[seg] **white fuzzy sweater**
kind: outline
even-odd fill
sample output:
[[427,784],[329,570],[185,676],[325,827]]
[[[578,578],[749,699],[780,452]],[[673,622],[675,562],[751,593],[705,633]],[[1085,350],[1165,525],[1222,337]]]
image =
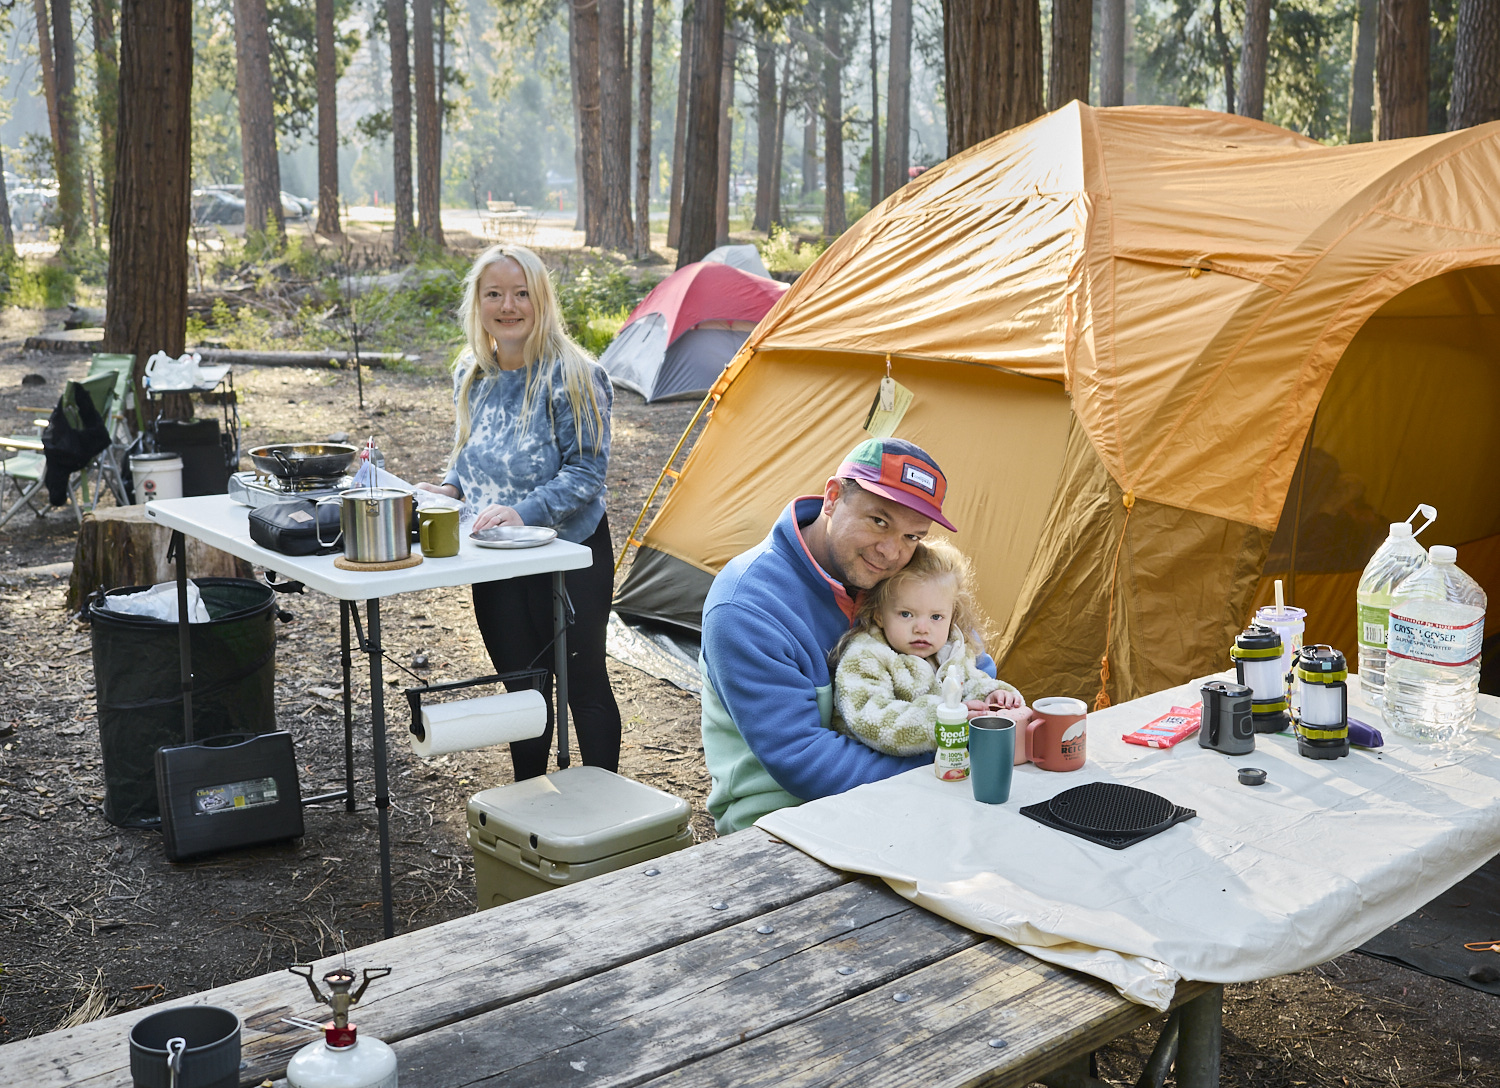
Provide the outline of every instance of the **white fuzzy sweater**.
[[838,663],[835,678],[835,710],[832,727],[881,752],[894,755],[911,755],[935,751],[936,710],[942,703],[941,683],[954,668],[962,683],[962,700],[983,699],[996,689],[1017,690],[979,670],[961,635],[956,632],[939,652],[937,669],[926,659],[894,651],[885,640],[883,633],[876,629],[853,636]]

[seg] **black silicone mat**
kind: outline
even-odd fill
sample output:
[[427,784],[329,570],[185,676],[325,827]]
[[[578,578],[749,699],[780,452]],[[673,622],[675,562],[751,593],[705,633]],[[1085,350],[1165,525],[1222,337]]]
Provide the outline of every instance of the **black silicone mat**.
[[1069,789],[1044,802],[1021,808],[1021,813],[1042,824],[1112,849],[1124,849],[1162,832],[1179,822],[1196,817],[1195,810],[1182,807],[1155,793],[1115,783],[1094,782]]

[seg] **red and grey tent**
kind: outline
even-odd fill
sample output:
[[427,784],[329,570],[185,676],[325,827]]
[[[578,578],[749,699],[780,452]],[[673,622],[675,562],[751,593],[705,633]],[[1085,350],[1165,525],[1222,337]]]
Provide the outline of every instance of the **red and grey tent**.
[[639,393],[647,402],[703,397],[756,325],[786,290],[788,285],[745,272],[726,264],[698,262],[681,268],[662,281],[638,305],[599,361],[616,384]]

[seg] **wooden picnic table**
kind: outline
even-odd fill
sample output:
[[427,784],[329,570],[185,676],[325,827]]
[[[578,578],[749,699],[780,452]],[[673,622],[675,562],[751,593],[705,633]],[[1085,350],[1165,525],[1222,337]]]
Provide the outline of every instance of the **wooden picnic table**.
[[[1090,1051],[1159,1014],[1121,998],[1104,982],[1049,965],[914,906],[880,882],[831,869],[755,828],[612,874],[353,950],[346,959],[352,968],[391,966],[393,974],[374,983],[352,1017],[362,1033],[394,1045],[402,1085],[434,1088],[487,1083],[548,1086],[847,1085],[1022,1085],[1039,1080],[1063,1088],[1086,1085]],[[128,1027],[159,1005],[9,1044],[0,1050],[0,1084],[98,1087],[128,1085]],[[279,971],[172,1002],[231,1008],[244,1020],[242,1086],[282,1076],[291,1055],[317,1035],[287,1019],[326,1020],[301,979]],[[1176,1083],[1186,1088],[1217,1085],[1222,987],[1181,983]],[[315,964],[315,978],[346,960],[335,956]]]

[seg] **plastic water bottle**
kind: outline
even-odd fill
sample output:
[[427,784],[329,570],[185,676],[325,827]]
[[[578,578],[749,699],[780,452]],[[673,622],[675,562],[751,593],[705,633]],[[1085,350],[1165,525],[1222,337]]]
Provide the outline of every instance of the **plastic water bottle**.
[[[1422,505],[1406,522],[1390,523],[1388,538],[1377,550],[1365,568],[1357,589],[1357,619],[1358,669],[1361,688],[1373,705],[1383,707],[1386,676],[1386,646],[1389,611],[1394,591],[1404,579],[1427,565],[1427,553],[1414,537],[1436,519],[1436,510]],[[1411,521],[1419,511],[1428,520],[1414,533]]]
[[1487,597],[1479,585],[1456,565],[1456,549],[1438,544],[1430,550],[1428,567],[1406,578],[1395,590],[1389,616],[1385,718],[1400,735],[1425,740],[1449,740],[1466,732],[1475,715]]

